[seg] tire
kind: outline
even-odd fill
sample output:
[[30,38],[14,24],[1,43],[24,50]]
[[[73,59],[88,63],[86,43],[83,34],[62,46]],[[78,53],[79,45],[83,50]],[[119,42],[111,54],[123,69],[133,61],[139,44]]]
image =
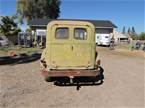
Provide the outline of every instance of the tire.
[[47,77],[43,79],[47,82],[52,82],[52,78],[51,77]]

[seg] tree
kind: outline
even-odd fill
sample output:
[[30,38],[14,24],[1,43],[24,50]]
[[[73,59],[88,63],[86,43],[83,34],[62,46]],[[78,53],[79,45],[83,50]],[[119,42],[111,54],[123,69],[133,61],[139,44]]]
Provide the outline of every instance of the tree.
[[122,34],[125,34],[126,32],[125,27],[124,25],[122,32]]
[[143,31],[139,36],[140,41],[141,40],[145,40],[145,33]]
[[15,20],[15,16],[10,17],[6,16],[5,17],[3,16],[1,17],[0,28],[0,32],[4,35],[6,36],[17,35],[19,31],[22,31],[17,27],[17,23],[15,23],[14,18]]
[[133,26],[131,32],[132,35],[136,35],[135,28]]
[[60,13],[60,9],[59,7],[61,2],[59,1],[61,0],[17,0],[17,14],[20,18],[21,19],[26,19],[27,21],[28,22],[33,19],[36,18],[43,18],[54,19],[58,18]]
[[131,32],[130,27],[129,26],[127,34],[128,33],[130,36]]
[[31,28],[27,28],[25,31],[25,32],[30,33],[32,32]]

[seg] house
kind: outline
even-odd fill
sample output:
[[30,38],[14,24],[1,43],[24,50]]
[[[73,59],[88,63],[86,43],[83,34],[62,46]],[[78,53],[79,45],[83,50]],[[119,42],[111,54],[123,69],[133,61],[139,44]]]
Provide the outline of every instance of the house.
[[123,34],[115,30],[113,32],[115,39],[116,43],[118,40],[119,42],[122,41],[127,41],[130,36],[126,35],[128,34]]
[[[90,22],[95,26],[96,32],[96,37],[97,35],[98,34],[103,34],[101,35],[105,34],[109,34],[113,33],[114,29],[118,27],[110,21],[108,20],[88,20],[72,19],[56,19],[59,20],[68,20],[72,21],[70,20],[81,21],[86,21]],[[50,21],[53,21],[50,19],[34,19],[30,21],[29,25],[30,27],[34,32],[36,36],[35,39],[35,40],[39,41],[37,40],[41,41],[45,40],[46,29],[47,25]]]

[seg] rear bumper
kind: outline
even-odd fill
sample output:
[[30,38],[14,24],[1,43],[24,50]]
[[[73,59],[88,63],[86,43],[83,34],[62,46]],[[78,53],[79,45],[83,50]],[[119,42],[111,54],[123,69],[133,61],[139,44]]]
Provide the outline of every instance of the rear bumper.
[[99,69],[89,70],[82,70],[84,69],[80,70],[49,70],[51,71],[42,70],[42,74],[45,78],[48,77],[68,77],[72,78],[77,77],[83,77],[96,76],[100,74],[100,69],[98,68]]
[[46,70],[46,68],[43,68],[41,72],[42,74],[45,78],[50,77],[68,77],[72,78],[77,77],[83,77],[96,76],[100,74],[100,62],[102,61],[98,60],[96,63],[96,65],[94,69],[60,69]]

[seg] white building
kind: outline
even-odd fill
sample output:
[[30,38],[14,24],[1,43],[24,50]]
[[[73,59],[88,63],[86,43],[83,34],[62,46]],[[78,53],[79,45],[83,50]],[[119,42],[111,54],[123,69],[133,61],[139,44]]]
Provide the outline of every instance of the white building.
[[119,32],[115,30],[113,32],[114,37],[116,42],[127,40],[128,40],[129,37],[126,35]]

